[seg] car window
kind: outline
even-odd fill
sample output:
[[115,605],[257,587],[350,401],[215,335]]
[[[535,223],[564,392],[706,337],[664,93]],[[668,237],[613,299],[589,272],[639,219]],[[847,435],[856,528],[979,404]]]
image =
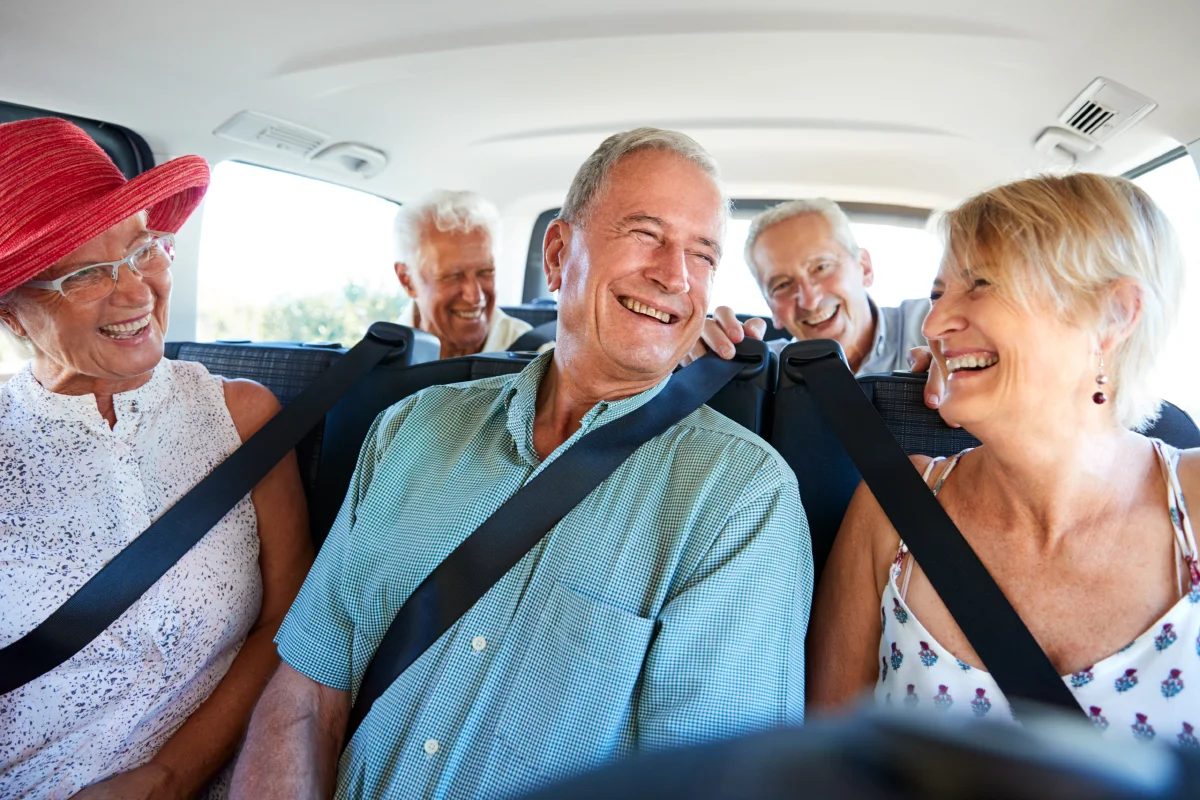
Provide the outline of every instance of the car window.
[[0,382],[19,371],[28,359],[28,355],[20,345],[5,331],[0,331]]
[[1134,182],[1146,191],[1167,215],[1178,233],[1187,267],[1186,283],[1181,305],[1182,309],[1179,322],[1165,350],[1159,357],[1160,370],[1156,379],[1163,397],[1187,411],[1195,418],[1200,418],[1200,370],[1196,369],[1195,342],[1200,339],[1200,223],[1200,177],[1194,160],[1186,155],[1181,156],[1135,178]]
[[[896,306],[904,299],[927,297],[941,257],[941,248],[935,236],[925,229],[898,225],[852,222],[851,227],[860,246],[870,251],[876,279],[869,293],[879,306]],[[744,247],[751,220],[734,218],[729,221],[722,260],[716,274],[709,311],[721,305],[731,306],[736,312],[770,315],[769,308],[743,256]]]
[[408,298],[399,287],[393,268],[392,226],[398,204],[368,193],[296,175],[228,160],[216,166],[206,200],[200,246],[197,310],[197,340],[246,339],[265,341],[337,341],[348,346],[359,340],[373,320],[395,320]]

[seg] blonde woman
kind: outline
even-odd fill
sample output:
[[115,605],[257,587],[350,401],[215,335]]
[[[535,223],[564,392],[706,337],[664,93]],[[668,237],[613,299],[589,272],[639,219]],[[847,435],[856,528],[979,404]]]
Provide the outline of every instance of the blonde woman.
[[[914,464],[1038,641],[1096,727],[1112,739],[1196,746],[1195,726],[1200,725],[1200,570],[1186,501],[1200,502],[1200,453],[1182,452],[1134,432],[1155,416],[1159,404],[1148,379],[1177,314],[1184,267],[1169,222],[1142,191],[1124,179],[1081,174],[1019,181],[971,198],[943,219],[945,254],[923,331],[949,377],[940,413],[976,435],[983,445],[947,460],[915,456]],[[870,689],[880,703],[992,718],[1010,719],[1008,702],[872,496],[861,486],[849,508],[819,587],[808,653],[810,708],[829,709],[845,705]]]

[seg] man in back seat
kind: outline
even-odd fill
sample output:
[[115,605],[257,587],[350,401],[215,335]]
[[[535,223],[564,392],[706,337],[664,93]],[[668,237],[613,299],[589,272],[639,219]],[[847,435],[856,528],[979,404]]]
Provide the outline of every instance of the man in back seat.
[[399,323],[431,333],[441,341],[441,359],[507,349],[532,327],[526,322],[509,316],[495,306],[495,276],[494,253],[499,239],[500,217],[494,205],[475,192],[438,190],[400,208],[395,221],[396,258],[395,269],[399,282],[413,301],[403,310]]
[[812,586],[811,546],[794,476],[780,456],[756,436],[705,406],[643,445],[537,544],[376,701],[339,759],[352,697],[396,611],[427,574],[518,489],[583,436],[634,411],[657,395],[701,331],[729,208],[709,154],[682,133],[644,128],[612,136],[582,165],[544,242],[544,262],[550,288],[560,291],[559,344],[518,374],[427,390],[384,411],[367,436],[345,505],[278,637],[282,664],[255,713],[233,789],[235,798],[329,796],[336,786],[339,797],[486,797],[510,795],[640,749],[658,749],[803,720],[805,640]]
[[[834,202],[824,198],[788,201],[761,213],[752,221],[745,245],[745,259],[771,309],[776,327],[786,329],[795,339],[777,339],[768,344],[777,351],[796,339],[836,339],[842,346],[851,369],[860,375],[909,369],[909,351],[927,344],[920,330],[930,305],[927,297],[905,301],[896,307],[878,307],[867,293],[875,278],[870,253],[858,245],[845,212]],[[732,309],[722,306],[715,311],[692,358],[704,354],[707,345],[721,354],[732,354],[732,342],[741,341],[743,331],[759,339],[765,327],[761,322],[739,323]],[[926,369],[928,357],[923,358],[920,369]]]

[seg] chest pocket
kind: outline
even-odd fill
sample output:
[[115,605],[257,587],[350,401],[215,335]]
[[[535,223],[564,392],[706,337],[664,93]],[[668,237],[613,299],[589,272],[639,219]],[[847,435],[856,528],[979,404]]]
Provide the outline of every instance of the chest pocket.
[[561,584],[555,584],[518,666],[500,722],[499,733],[506,743],[506,757],[514,771],[527,773],[531,769],[547,777],[559,777],[602,762],[618,750],[622,733],[628,728],[631,701],[654,629],[655,621],[587,598]]

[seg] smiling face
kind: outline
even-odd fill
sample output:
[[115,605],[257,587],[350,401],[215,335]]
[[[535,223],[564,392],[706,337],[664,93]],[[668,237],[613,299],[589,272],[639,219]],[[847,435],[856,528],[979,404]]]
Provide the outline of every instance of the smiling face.
[[572,371],[577,382],[616,387],[625,384],[634,393],[665,378],[695,343],[703,325],[725,225],[725,200],[713,179],[693,163],[669,151],[645,149],[627,155],[613,167],[584,219],[572,224],[556,219],[546,233],[545,266],[550,290],[560,290],[558,339],[555,358]]
[[[121,267],[116,286],[108,296],[90,303],[72,303],[57,292],[23,286],[15,290],[12,300],[0,316],[15,334],[28,337],[34,349],[34,374],[43,385],[63,393],[105,393],[127,391],[144,382],[163,357],[172,279],[170,269],[153,276],[135,276],[127,267]],[[121,260],[151,239],[141,213],[107,230],[34,277],[37,281],[51,281],[93,263]]]
[[873,284],[873,271],[869,254],[864,249],[856,259],[838,240],[828,219],[821,213],[804,213],[783,220],[763,230],[754,244],[753,253],[760,285],[771,309],[775,325],[786,330],[798,339],[837,339],[855,368],[870,349],[874,335],[874,321],[866,289]]
[[1095,379],[1099,369],[1096,334],[1070,322],[1047,304],[1027,312],[986,281],[974,279],[943,261],[931,297],[934,303],[922,329],[936,357],[946,366],[949,377],[941,408],[943,419],[963,426],[985,442],[989,434],[1028,428],[1032,413],[1059,426],[1080,420],[1082,410],[1103,408],[1087,401],[1096,390]]
[[421,239],[421,262],[418,270],[398,262],[396,269],[399,280],[416,304],[419,328],[437,336],[442,343],[442,358],[479,353],[487,338],[495,301],[495,268],[491,238],[485,229],[442,231],[428,224]]

